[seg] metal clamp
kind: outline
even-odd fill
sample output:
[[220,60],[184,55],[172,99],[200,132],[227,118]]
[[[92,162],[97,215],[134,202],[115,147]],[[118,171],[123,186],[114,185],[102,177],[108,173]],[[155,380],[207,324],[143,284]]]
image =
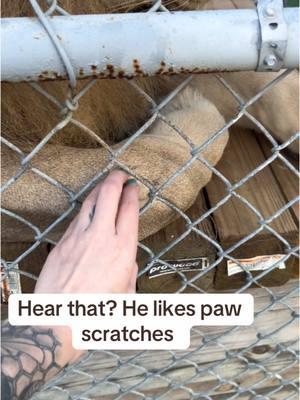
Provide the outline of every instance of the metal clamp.
[[260,25],[261,37],[261,41],[259,51],[259,60],[256,71],[278,71],[282,68],[287,46],[288,29],[284,17],[283,0],[256,0],[257,11]]

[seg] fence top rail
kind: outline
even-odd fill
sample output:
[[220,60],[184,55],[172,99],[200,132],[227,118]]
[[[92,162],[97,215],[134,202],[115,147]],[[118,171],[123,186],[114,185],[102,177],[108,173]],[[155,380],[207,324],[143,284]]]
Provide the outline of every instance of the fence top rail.
[[[45,17],[50,28],[50,35],[38,18],[4,18],[1,23],[2,39],[2,80],[11,82],[68,79],[68,74],[58,47],[66,54],[77,79],[92,77],[107,78],[131,78],[136,76],[169,75],[181,73],[197,73],[221,71],[256,70],[259,62],[261,38],[260,25],[257,10],[235,10],[143,13],[127,14],[86,15]],[[287,43],[282,68],[294,68],[298,66],[299,54],[299,15],[297,9],[288,8],[283,11],[287,27]],[[53,46],[55,40],[57,45]]]

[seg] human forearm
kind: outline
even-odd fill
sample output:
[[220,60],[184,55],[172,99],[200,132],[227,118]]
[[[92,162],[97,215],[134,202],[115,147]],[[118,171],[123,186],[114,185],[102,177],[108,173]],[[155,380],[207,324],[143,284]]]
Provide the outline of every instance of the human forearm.
[[13,326],[6,322],[2,326],[2,365],[1,396],[2,400],[27,400],[48,381],[54,376],[67,364],[75,360],[81,353],[74,350],[71,344],[71,330],[67,327],[56,327],[48,328],[44,327],[22,326]]
[[[120,171],[114,171],[101,183],[95,187],[85,200],[79,213],[70,225],[60,241],[49,255],[37,282],[34,293],[135,293],[137,270],[136,258],[138,231],[138,213],[139,207],[137,182]],[[2,327],[2,375],[3,379],[2,388],[2,400],[27,400],[67,364],[72,362],[81,355],[83,351],[73,350],[71,331],[70,327],[14,327],[5,322]]]

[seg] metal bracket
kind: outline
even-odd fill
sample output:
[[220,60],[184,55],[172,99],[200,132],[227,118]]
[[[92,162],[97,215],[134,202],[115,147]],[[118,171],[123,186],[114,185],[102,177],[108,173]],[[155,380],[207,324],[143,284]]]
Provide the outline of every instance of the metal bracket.
[[279,71],[283,66],[283,62],[287,46],[288,29],[284,17],[283,0],[256,0],[257,11],[260,25],[261,41],[259,51],[259,60],[256,71]]

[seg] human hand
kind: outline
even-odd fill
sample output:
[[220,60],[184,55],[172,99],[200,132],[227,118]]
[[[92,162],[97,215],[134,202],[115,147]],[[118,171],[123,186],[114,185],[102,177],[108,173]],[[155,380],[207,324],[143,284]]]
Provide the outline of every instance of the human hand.
[[50,253],[36,284],[35,293],[126,293],[135,292],[135,287],[137,271],[136,257],[138,234],[138,187],[135,180],[131,179],[122,171],[113,171],[103,182],[96,186],[83,203],[81,210],[69,227],[60,241]]
[[[35,288],[35,293],[135,293],[137,271],[136,257],[138,236],[138,213],[139,207],[138,194],[139,190],[136,181],[130,178],[122,171],[112,171],[102,183],[98,184],[85,200],[79,213],[72,222],[60,241],[49,255],[40,275]],[[62,344],[63,350],[59,355],[60,366],[73,361],[83,352],[73,350],[71,342],[71,331],[69,327],[51,327],[55,335]]]
[[[96,186],[85,200],[79,213],[70,225],[60,241],[49,255],[36,284],[35,293],[126,293],[135,292],[137,269],[136,258],[138,234],[138,212],[139,208],[137,183],[121,171],[113,171],[103,182]],[[19,398],[23,400],[27,399],[64,366],[76,360],[83,352],[72,348],[71,329],[63,326],[41,327],[13,327],[7,321],[2,327],[2,395],[4,399]]]

